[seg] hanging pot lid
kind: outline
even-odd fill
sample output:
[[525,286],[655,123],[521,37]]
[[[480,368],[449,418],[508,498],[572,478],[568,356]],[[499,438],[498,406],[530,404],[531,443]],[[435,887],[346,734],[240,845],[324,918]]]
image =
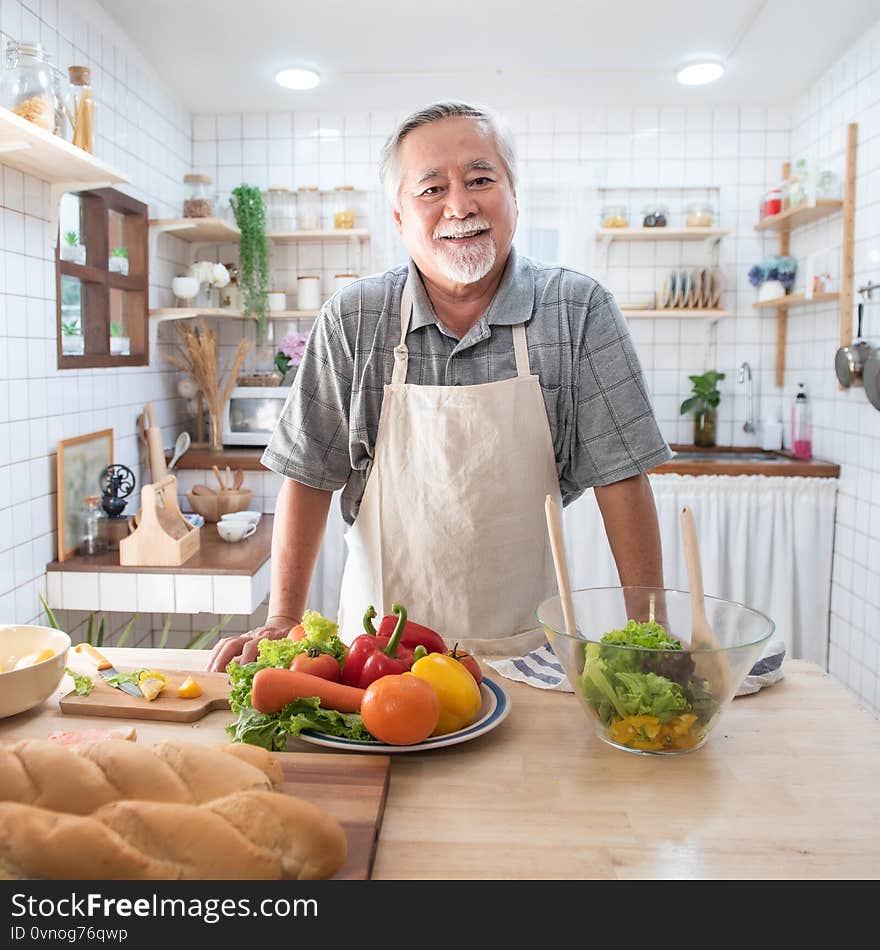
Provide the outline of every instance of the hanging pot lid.
[[874,348],[870,356],[866,360],[863,371],[863,383],[867,397],[871,403],[876,409],[880,410],[880,348]]
[[863,372],[865,364],[874,349],[867,342],[862,339],[862,327],[863,303],[859,302],[858,307],[858,313],[857,336],[851,345],[841,346],[835,356],[835,372],[840,385],[845,388],[863,385]]

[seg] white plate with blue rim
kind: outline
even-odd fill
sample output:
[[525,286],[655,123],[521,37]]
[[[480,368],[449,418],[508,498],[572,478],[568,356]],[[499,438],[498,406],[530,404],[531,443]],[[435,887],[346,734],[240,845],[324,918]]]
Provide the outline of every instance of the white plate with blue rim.
[[353,740],[342,737],[333,736],[308,730],[300,733],[298,738],[308,743],[349,752],[392,753],[425,751],[457,744],[476,738],[496,728],[506,717],[510,710],[510,700],[502,688],[490,678],[483,677],[480,687],[482,703],[474,722],[461,730],[428,739],[422,742],[408,745],[395,745],[374,741]]

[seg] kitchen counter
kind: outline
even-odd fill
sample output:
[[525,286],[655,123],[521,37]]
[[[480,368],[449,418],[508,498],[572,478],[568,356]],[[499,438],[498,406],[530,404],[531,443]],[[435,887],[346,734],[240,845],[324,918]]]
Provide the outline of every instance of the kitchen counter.
[[[428,752],[393,755],[389,790],[373,874],[376,879],[876,879],[880,873],[880,825],[874,817],[880,772],[880,723],[840,684],[811,662],[787,661],[784,680],[758,693],[735,700],[706,746],[690,754],[665,759],[624,753],[596,740],[574,695],[536,689],[492,675],[511,697],[511,715],[494,730],[469,742]],[[49,730],[118,726],[122,720],[61,715],[55,696],[34,711],[0,721],[0,741],[45,736]],[[141,743],[172,737],[204,744],[227,741],[223,728],[232,714],[216,712],[193,724],[135,721]],[[104,652],[118,666],[202,670],[208,651],[109,648]],[[337,753],[292,739],[288,750],[326,755]]]
[[651,469],[649,474],[712,475],[752,475],[827,478],[838,478],[840,473],[839,465],[817,459],[806,460],[795,458],[790,452],[782,451],[775,452],[762,450],[756,447],[727,446],[699,447],[692,445],[670,444],[671,448],[678,456]]

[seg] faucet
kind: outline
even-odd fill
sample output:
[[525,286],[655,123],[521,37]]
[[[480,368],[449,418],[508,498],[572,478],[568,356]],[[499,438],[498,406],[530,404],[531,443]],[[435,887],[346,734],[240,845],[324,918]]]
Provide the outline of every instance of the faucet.
[[750,364],[744,361],[741,365],[739,371],[739,383],[747,382],[748,415],[743,427],[744,432],[749,433],[755,433],[756,429],[754,419],[754,412],[752,382],[752,372]]

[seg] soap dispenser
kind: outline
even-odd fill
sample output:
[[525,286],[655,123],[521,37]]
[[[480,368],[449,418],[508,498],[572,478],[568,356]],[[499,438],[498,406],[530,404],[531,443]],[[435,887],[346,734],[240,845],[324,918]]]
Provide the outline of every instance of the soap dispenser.
[[811,409],[804,383],[798,383],[798,390],[792,405],[791,414],[791,436],[792,454],[796,458],[808,460],[812,457],[812,442]]

